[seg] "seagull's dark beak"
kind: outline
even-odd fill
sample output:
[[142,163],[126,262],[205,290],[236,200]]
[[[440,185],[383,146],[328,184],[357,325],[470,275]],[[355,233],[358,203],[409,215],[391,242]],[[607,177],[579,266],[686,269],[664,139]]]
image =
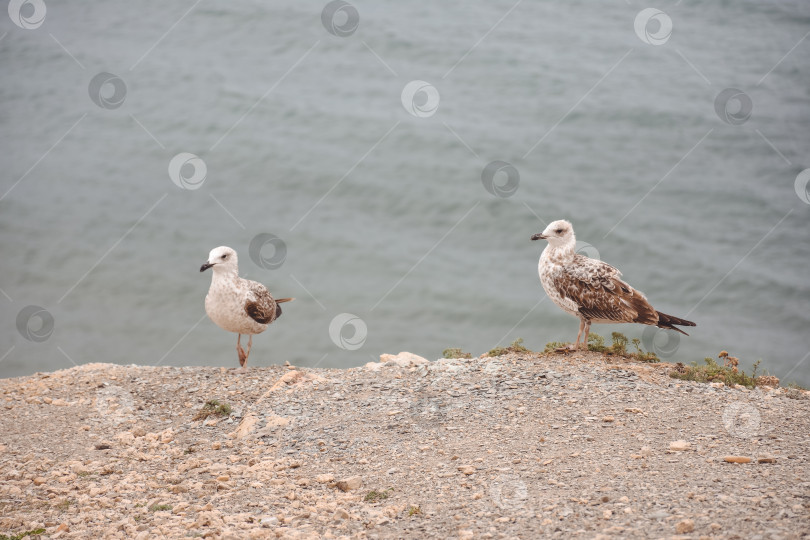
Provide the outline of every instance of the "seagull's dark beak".
[[541,233],[537,233],[539,234],[534,234],[531,238],[532,241],[543,239],[547,239],[547,237]]
[[200,272],[203,272],[209,268],[210,268],[213,266],[215,266],[211,263],[207,262],[200,267]]

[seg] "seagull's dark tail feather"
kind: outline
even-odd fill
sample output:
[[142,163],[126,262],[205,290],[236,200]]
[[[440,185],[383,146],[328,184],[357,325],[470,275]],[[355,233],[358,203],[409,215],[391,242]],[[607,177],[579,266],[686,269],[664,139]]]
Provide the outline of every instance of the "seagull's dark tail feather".
[[276,308],[274,320],[278,319],[282,314],[282,310],[280,305],[278,304],[288,302],[293,300],[296,298],[283,298],[281,299],[277,299],[275,300],[276,304]]
[[679,328],[678,329],[675,325],[696,327],[696,323],[660,312],[656,312],[658,315],[658,322],[657,327],[662,328],[671,329],[688,336],[688,334]]

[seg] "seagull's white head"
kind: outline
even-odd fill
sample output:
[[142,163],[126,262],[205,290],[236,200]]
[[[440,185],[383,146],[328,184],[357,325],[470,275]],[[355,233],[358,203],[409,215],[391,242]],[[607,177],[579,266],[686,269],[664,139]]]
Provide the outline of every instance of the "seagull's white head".
[[212,267],[215,274],[233,274],[238,275],[238,260],[236,251],[229,247],[225,246],[220,246],[210,251],[208,259],[200,268],[200,273]]
[[574,246],[576,242],[572,224],[565,220],[558,220],[550,223],[542,233],[536,234],[531,237],[532,240],[546,239],[552,247],[557,247]]

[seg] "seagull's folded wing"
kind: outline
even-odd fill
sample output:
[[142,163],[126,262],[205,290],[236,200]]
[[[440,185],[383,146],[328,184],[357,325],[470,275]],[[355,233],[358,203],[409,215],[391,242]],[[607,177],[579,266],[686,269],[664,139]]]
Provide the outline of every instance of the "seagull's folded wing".
[[645,324],[656,324],[658,319],[657,313],[647,301],[643,294],[632,287],[621,279],[621,272],[609,264],[577,254],[572,263],[562,267],[552,275],[553,283],[560,295],[576,303],[579,311],[586,319],[598,321],[633,322]]
[[249,281],[249,293],[244,306],[246,314],[255,321],[261,324],[269,324],[277,318],[277,304],[265,286],[257,282]]

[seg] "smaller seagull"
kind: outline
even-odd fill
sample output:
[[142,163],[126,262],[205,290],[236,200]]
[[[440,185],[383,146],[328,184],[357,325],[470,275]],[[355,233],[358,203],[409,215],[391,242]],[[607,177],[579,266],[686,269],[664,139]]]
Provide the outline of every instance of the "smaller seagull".
[[531,240],[543,239],[549,241],[539,258],[538,271],[541,282],[547,294],[557,306],[580,319],[580,326],[576,341],[571,349],[577,350],[584,329],[584,347],[586,350],[591,323],[639,323],[677,331],[685,335],[689,335],[674,325],[697,326],[692,322],[662,313],[654,309],[643,294],[621,279],[621,272],[609,264],[575,253],[576,241],[572,224],[564,219],[549,224],[543,232],[532,236]]
[[[205,310],[210,319],[224,330],[238,334],[237,349],[240,365],[240,373],[244,372],[252,344],[252,335],[261,333],[282,314],[280,303],[289,302],[295,298],[274,299],[265,286],[257,282],[241,278],[238,274],[238,261],[236,251],[226,246],[220,246],[210,251],[208,259],[200,268],[200,273],[213,267],[213,274],[211,284],[205,300]],[[242,348],[240,343],[242,333],[250,336],[246,351]]]

